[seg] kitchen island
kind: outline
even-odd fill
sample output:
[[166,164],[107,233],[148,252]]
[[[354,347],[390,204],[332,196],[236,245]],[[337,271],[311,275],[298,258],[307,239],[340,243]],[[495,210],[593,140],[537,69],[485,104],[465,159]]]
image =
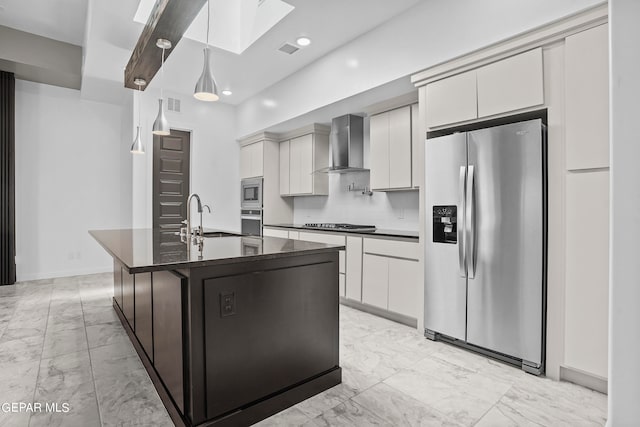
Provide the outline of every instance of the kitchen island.
[[340,383],[339,346],[338,252],[343,246],[332,245],[271,237],[256,237],[211,233],[201,247],[166,238],[161,230],[141,229],[89,231],[114,260],[114,308],[139,355],[175,425],[196,426],[250,425]]

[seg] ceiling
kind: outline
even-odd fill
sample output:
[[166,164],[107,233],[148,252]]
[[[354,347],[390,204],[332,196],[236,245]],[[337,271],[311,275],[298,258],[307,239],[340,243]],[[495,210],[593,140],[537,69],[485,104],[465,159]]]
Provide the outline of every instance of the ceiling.
[[[233,95],[222,98],[222,102],[237,104],[320,58],[334,49],[367,32],[423,0],[324,0],[320,1],[298,0],[284,0],[296,8],[239,55],[219,48],[212,47],[212,68],[220,89],[232,89]],[[116,93],[123,93],[123,72],[144,25],[134,21],[139,1],[131,0],[0,0],[0,24],[66,42],[83,45],[84,60],[82,90],[83,96],[117,102]],[[202,69],[202,42],[184,38],[176,47],[167,60],[165,68],[165,89],[187,95],[191,94]],[[293,43],[300,34],[312,38],[312,45],[300,49],[291,56],[276,50],[285,42]],[[158,74],[148,87],[159,88],[160,79]],[[205,33],[204,28],[190,28],[191,33]],[[193,26],[206,25],[206,20],[196,19]],[[216,27],[216,16],[212,17],[212,28]]]
[[85,32],[85,26],[88,0],[0,0],[0,25],[75,45],[82,45]]

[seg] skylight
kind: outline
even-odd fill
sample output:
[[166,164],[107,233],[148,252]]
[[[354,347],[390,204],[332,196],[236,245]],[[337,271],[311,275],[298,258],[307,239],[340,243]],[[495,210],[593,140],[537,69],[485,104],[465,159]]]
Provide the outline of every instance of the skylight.
[[[293,6],[281,0],[211,0],[211,24],[210,45],[235,53],[240,54],[272,28],[293,10]],[[206,42],[206,4],[185,33],[184,37],[190,39],[204,43]],[[133,20],[145,25],[155,3],[155,0],[141,0]]]

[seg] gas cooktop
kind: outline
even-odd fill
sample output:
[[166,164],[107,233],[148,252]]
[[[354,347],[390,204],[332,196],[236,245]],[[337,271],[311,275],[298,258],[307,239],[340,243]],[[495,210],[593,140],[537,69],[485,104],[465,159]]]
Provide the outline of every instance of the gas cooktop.
[[336,223],[308,223],[304,224],[305,227],[331,230],[338,230],[361,231],[375,231],[376,227],[372,225],[360,225],[356,224]]

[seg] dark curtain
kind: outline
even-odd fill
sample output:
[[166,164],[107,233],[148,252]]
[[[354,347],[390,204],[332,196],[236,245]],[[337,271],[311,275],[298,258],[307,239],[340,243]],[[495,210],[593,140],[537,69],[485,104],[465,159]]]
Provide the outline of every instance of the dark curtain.
[[0,195],[0,285],[10,285],[15,283],[16,279],[15,250],[15,141],[15,76],[11,73],[0,71]]

